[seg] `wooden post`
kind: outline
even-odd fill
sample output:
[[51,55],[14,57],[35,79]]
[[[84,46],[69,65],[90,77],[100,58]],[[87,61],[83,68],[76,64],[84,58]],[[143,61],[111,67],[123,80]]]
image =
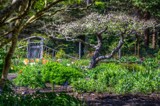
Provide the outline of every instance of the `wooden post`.
[[41,39],[40,46],[41,46],[40,53],[40,59],[44,58],[43,57],[43,39]]
[[30,54],[30,47],[29,49],[30,43],[30,39],[28,39],[27,43],[28,41],[27,52],[27,58],[29,58]]
[[52,48],[52,58],[54,58],[55,54],[54,55],[54,50]]

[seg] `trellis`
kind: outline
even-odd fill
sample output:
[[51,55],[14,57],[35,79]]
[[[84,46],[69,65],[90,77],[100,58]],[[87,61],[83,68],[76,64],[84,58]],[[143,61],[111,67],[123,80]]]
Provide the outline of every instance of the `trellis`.
[[44,38],[36,36],[33,36],[26,39],[28,39],[27,42],[28,40],[27,53],[27,58],[43,58],[43,50]]
[[[44,42],[45,39],[43,37],[37,36],[31,36],[33,37],[29,37],[24,40],[27,40],[27,58],[30,58],[28,59],[33,58],[38,58],[42,59],[44,55],[44,53],[50,55],[53,59],[55,57],[57,50],[56,50],[45,45]],[[70,58],[75,58],[76,59],[78,58],[65,54],[66,56]],[[21,46],[23,47],[18,47],[21,48],[26,46]]]

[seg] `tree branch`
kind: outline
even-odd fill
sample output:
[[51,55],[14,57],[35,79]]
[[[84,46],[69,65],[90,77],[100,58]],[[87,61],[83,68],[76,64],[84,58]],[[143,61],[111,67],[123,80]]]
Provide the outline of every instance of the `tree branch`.
[[0,23],[2,23],[4,18],[4,17],[9,16],[10,16],[10,14],[14,13],[12,12],[19,9],[20,5],[23,5],[21,4],[27,0],[17,0],[9,6],[0,11]]
[[93,44],[88,43],[80,39],[76,38],[61,38],[50,36],[49,37],[53,40],[60,41],[64,41],[77,42],[81,42],[81,43],[90,47],[95,48],[95,45]]
[[[24,27],[28,26],[29,24],[34,22],[34,21],[38,19],[45,14],[45,12],[51,8],[53,6],[60,2],[65,1],[63,0],[58,0],[52,3],[48,6],[38,12],[34,15],[28,19],[24,25]],[[54,14],[55,14],[60,11],[61,11],[65,9],[61,9],[54,12]]]
[[6,21],[8,22],[5,23],[11,23],[9,22],[15,21],[22,18],[23,17],[24,17],[28,14],[29,10],[32,5],[31,1],[33,0],[29,0],[28,3],[28,4],[23,12],[23,13],[18,16],[12,18]]

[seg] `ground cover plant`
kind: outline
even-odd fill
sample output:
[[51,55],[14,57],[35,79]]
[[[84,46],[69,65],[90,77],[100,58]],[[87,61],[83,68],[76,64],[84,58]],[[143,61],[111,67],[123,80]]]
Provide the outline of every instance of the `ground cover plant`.
[[10,92],[8,93],[6,92],[0,95],[0,102],[1,106],[34,106],[32,105],[37,106],[47,106],[45,105],[50,106],[82,106],[82,103],[84,106],[86,105],[79,100],[64,93],[61,93],[57,94],[52,92],[50,93],[37,93],[30,95],[29,94],[27,95],[15,94],[17,93]]
[[[110,92],[119,94],[134,93],[146,93],[159,92],[160,90],[160,76],[159,78],[160,73],[159,69],[153,71],[151,70],[145,70],[142,68],[138,68],[138,70],[135,69],[129,70],[122,65],[120,64],[110,63],[106,64],[104,63],[102,64],[101,64],[94,69],[91,70],[86,73],[86,77],[85,79],[81,78],[77,81],[73,83],[74,88],[78,91],[87,92]],[[140,67],[142,67],[141,65]]]

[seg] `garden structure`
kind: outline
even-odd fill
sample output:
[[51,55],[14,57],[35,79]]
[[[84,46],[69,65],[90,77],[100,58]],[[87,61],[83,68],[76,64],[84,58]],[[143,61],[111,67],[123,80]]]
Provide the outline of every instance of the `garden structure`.
[[45,38],[33,36],[28,38],[27,37],[28,42],[27,53],[27,58],[42,58],[43,56],[43,45],[44,41],[43,43],[44,39]]
[[[50,47],[45,44],[45,39],[43,37],[37,36],[33,36],[29,37],[23,40],[26,41],[27,41],[27,45],[25,46],[20,46],[19,49],[24,48],[26,48],[23,50],[26,50],[27,54],[26,52],[26,57],[30,59],[33,58],[37,58],[42,59],[44,56],[44,54],[50,55],[50,57],[54,58],[56,54],[58,51],[59,50],[54,50],[56,49]],[[79,59],[82,57],[84,50],[83,51],[84,47],[83,44],[80,42],[79,42],[75,44],[77,48],[78,45],[78,51]],[[72,56],[71,56],[67,54],[65,54],[66,57],[73,58],[77,58]]]

